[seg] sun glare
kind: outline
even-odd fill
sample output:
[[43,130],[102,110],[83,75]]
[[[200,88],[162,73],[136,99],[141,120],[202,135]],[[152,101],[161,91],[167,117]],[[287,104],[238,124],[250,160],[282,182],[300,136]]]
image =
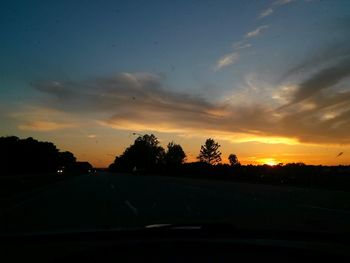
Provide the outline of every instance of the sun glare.
[[265,164],[270,166],[274,166],[278,164],[278,163],[275,159],[271,158],[264,158],[266,159],[262,159],[259,161],[261,164]]

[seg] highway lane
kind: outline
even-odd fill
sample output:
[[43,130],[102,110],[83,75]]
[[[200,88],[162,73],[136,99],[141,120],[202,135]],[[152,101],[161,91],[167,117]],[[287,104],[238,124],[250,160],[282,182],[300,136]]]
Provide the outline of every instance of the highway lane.
[[299,229],[320,231],[345,230],[350,231],[350,193],[319,190],[311,190],[299,188],[243,184],[227,182],[199,180],[154,176],[139,176],[104,173],[100,172],[95,176],[84,175],[70,178],[54,184],[36,195],[15,204],[4,212],[1,232],[11,233],[16,232],[61,231],[80,231],[100,229],[107,229],[167,223],[198,223],[217,222],[230,223],[239,227],[276,229]]

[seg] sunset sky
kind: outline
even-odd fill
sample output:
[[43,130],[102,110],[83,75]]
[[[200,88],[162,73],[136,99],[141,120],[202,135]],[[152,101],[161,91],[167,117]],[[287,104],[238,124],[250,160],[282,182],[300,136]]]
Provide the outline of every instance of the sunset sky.
[[243,164],[301,162],[309,164],[350,164],[350,1],[284,0],[256,1],[23,1],[2,1],[0,16],[0,136],[15,135],[22,138],[31,136],[39,140],[52,141],[61,149],[73,152],[79,159],[100,167],[108,166],[139,134],[154,133],[165,147],[169,140],[181,144],[188,156],[187,161],[194,161],[204,140],[210,136],[220,143],[224,163],[230,153],[235,153]]

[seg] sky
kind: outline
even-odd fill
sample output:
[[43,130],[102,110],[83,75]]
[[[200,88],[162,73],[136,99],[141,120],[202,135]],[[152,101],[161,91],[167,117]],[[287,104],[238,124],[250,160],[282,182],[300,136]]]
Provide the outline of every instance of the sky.
[[224,163],[230,153],[235,153],[243,164],[303,162],[309,164],[337,165],[350,163],[350,1],[287,0],[245,1],[63,1],[4,1],[0,6],[0,136],[16,135],[22,138],[29,137],[54,142],[59,149],[73,152],[79,160],[88,161],[98,167],[107,167],[139,134],[154,133],[164,147],[171,141],[181,144],[187,154],[187,161],[195,161],[200,149],[206,138],[213,138],[220,143]]

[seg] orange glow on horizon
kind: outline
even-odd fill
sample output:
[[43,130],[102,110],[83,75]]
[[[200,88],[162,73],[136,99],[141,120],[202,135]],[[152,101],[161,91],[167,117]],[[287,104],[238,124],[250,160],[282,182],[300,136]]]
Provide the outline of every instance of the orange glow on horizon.
[[265,164],[271,166],[276,166],[276,165],[281,162],[279,162],[273,158],[263,158],[265,159],[260,159],[258,162],[262,164]]

